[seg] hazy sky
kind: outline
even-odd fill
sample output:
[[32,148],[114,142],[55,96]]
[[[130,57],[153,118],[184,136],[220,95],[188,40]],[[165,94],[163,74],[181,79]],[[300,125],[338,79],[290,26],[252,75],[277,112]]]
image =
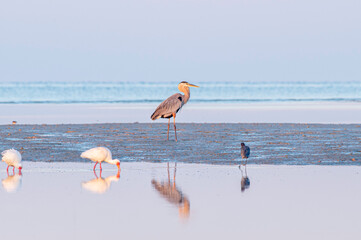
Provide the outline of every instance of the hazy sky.
[[196,0],[158,0],[110,0],[106,1],[92,0],[13,0],[0,2],[0,81],[176,81],[187,80],[192,82],[209,81],[361,81],[361,0],[342,0],[250,0],[238,1],[220,0],[216,1]]

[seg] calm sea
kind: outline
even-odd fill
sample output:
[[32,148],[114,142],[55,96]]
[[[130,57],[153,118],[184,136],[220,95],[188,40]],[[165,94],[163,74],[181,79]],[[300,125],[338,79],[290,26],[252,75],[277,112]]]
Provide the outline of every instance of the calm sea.
[[[39,82],[35,83],[0,83],[0,103],[12,104],[27,103],[138,103],[160,102],[172,94],[178,92],[177,86],[178,82],[166,83],[150,83],[138,82],[134,83],[124,82],[111,83],[107,82],[92,82],[72,83],[62,82],[50,83]],[[201,83],[193,82],[201,87],[191,89],[191,98],[192,102],[209,103],[219,102],[220,103],[264,102],[327,101],[337,102],[338,101],[361,101],[361,82],[337,83],[309,83],[305,82],[291,83],[243,83],[221,82],[211,83],[203,82]]]

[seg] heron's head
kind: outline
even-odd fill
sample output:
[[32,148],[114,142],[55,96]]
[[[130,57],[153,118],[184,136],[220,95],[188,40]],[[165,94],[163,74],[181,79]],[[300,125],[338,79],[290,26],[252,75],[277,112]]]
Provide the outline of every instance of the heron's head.
[[183,203],[180,207],[179,205],[178,211],[179,209],[179,215],[181,219],[185,219],[184,220],[189,218],[190,212],[190,203],[188,199],[186,198],[183,199]]
[[198,89],[199,86],[192,84],[189,83],[185,81],[183,81],[179,83],[178,86],[179,89],[186,87],[197,87]]
[[242,141],[241,146],[245,146],[245,145]]

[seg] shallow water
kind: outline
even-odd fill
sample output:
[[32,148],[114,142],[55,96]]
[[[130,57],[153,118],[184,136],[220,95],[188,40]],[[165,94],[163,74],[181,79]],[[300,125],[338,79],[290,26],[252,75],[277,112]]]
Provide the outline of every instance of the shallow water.
[[[25,83],[20,82],[16,83],[0,83],[0,103],[15,104],[23,103],[27,104],[32,103],[67,103],[71,104],[78,103],[148,103],[150,102],[159,103],[174,93],[178,92],[177,86],[178,82],[162,83],[153,82],[149,83],[141,82],[80,82],[76,83],[62,82],[41,82]],[[321,82],[317,83],[309,82],[263,82],[258,83],[250,82],[193,82],[201,87],[197,89],[192,89],[192,102],[217,103],[222,103],[231,102],[235,103],[250,102],[313,102],[328,101],[326,102],[355,101],[360,102],[361,82]]]
[[[256,165],[242,166],[242,172],[235,166],[204,165],[194,164],[177,164],[176,170],[171,162],[168,174],[167,163],[122,163],[122,169],[118,180],[116,170],[113,166],[105,165],[102,174],[102,178],[112,177],[109,184],[94,184],[84,187],[96,178],[93,172],[91,163],[43,163],[25,162],[21,179],[9,179],[4,169],[0,171],[0,177],[2,181],[0,212],[0,224],[2,228],[2,239],[103,239],[112,238],[135,239],[240,239],[360,239],[361,209],[359,205],[361,198],[359,184],[361,180],[360,167],[354,166],[278,166]],[[247,175],[250,183],[242,192],[241,179]],[[13,192],[8,192],[11,183]],[[158,183],[158,191],[154,184]]]
[[177,124],[178,142],[174,142],[174,133],[171,125],[170,141],[166,141],[167,129],[167,124],[120,124],[80,124],[58,125],[0,125],[0,141],[1,149],[15,148],[22,153],[24,161],[67,162],[87,161],[80,158],[81,152],[96,146],[105,146],[112,150],[114,158],[118,158],[122,161],[141,162],[174,162],[224,164],[238,164],[240,160],[240,143],[244,142],[251,147],[251,156],[247,162],[254,164],[287,164],[297,165],[314,164],[337,165],[361,165],[361,159],[361,125],[333,124],[200,124]]

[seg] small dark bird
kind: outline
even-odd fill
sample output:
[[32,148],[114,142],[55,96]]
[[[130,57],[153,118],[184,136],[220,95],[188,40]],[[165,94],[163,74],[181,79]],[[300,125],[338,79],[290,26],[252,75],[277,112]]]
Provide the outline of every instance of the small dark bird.
[[241,153],[242,159],[247,158],[245,159],[249,158],[250,152],[250,148],[243,143],[241,143]]

